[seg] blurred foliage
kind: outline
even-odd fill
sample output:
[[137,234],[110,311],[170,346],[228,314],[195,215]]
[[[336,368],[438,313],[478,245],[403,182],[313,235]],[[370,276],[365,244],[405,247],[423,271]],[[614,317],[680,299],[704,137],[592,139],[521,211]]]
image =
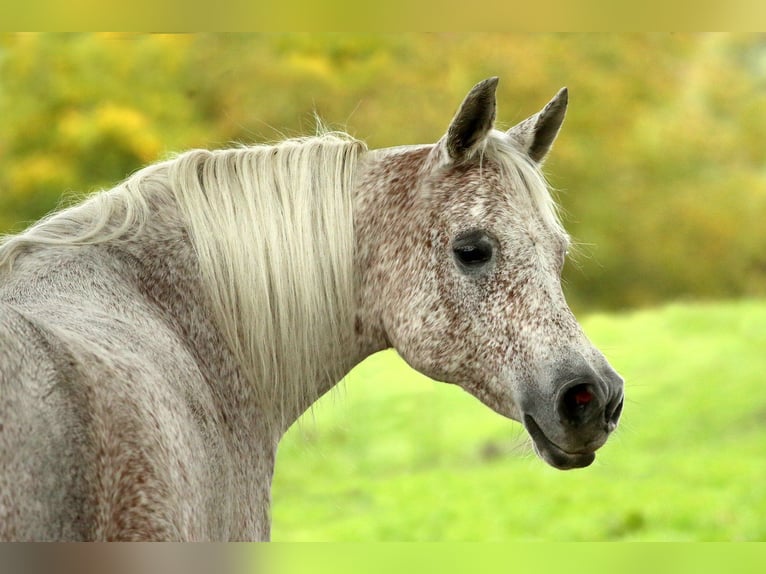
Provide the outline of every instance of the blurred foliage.
[[570,108],[565,128],[546,167],[564,210],[567,227],[580,244],[565,274],[568,295],[575,307],[608,308],[650,304],[670,298],[729,297],[766,294],[766,160],[766,37],[762,35],[533,35],[461,34],[380,36],[339,34],[195,35],[16,35],[0,37],[0,231],[15,231],[57,206],[63,192],[87,192],[110,186],[144,164],[189,147],[221,147],[232,141],[253,142],[312,132],[315,111],[332,127],[345,129],[376,147],[438,140],[466,91],[477,81],[491,75],[500,75],[499,119],[507,127],[538,110],[563,84],[570,88]]

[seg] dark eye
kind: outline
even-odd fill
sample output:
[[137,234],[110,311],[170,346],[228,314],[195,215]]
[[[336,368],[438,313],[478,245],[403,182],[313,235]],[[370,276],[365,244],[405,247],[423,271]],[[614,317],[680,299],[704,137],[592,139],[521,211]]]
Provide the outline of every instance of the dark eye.
[[469,245],[457,247],[454,248],[454,252],[457,259],[463,264],[467,266],[475,266],[483,264],[490,260],[492,255],[492,245],[478,244],[476,245]]
[[479,270],[492,260],[494,253],[494,242],[485,231],[473,230],[458,235],[453,242],[452,248],[454,256],[460,267],[467,271],[475,271]]

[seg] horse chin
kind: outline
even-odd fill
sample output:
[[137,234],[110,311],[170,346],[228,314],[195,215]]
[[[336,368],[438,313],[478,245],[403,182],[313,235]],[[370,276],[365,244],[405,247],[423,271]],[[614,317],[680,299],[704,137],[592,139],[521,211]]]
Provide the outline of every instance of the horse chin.
[[572,453],[565,451],[548,439],[540,427],[531,415],[525,414],[523,418],[523,423],[533,441],[534,448],[539,457],[553,467],[560,470],[567,470],[586,467],[590,465],[595,459],[595,452],[591,451]]

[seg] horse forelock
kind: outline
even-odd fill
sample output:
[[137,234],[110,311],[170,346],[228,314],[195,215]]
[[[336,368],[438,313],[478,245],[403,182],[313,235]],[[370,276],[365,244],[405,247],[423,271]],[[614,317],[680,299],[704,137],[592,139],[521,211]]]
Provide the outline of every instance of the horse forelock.
[[482,156],[481,160],[490,159],[498,165],[503,179],[508,180],[512,189],[530,200],[532,208],[542,220],[546,226],[560,236],[566,238],[568,236],[561,222],[560,209],[551,193],[551,189],[539,164],[535,162],[525,153],[519,150],[514,142],[504,133],[494,130],[489,136],[480,151]]

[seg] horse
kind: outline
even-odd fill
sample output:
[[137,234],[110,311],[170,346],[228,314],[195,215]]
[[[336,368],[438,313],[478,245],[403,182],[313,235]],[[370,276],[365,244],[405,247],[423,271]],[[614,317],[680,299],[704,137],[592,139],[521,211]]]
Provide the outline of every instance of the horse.
[[587,467],[618,424],[623,402],[623,380],[583,333],[562,294],[561,277],[569,242],[541,168],[565,117],[569,93],[563,88],[543,109],[506,131],[495,128],[497,77],[473,86],[437,143],[372,150],[348,134],[330,131],[275,143],[185,152],[139,170],[113,188],[51,214],[19,234],[6,237],[0,248],[0,537],[4,540],[270,540],[270,491],[277,446],[287,429],[354,366],[376,351],[393,347],[411,367],[433,379],[458,385],[500,414],[523,423],[540,458],[559,470]]

